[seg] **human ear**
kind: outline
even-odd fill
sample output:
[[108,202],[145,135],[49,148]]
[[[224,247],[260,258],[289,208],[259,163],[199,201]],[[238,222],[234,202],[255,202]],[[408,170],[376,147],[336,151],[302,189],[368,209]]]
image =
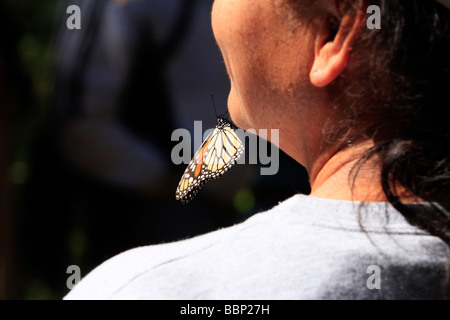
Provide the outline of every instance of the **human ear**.
[[363,9],[359,8],[350,12],[343,17],[338,24],[338,29],[335,37],[330,39],[331,29],[332,24],[329,20],[324,24],[315,41],[315,54],[313,64],[310,73],[310,80],[312,84],[318,87],[324,87],[328,85],[338,77],[343,72],[347,65],[352,48],[354,42],[361,31],[364,14]]

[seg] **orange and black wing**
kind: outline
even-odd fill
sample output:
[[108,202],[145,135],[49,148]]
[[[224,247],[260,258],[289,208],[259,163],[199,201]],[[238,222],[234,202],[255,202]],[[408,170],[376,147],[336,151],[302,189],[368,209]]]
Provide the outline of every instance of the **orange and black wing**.
[[210,135],[205,140],[192,159],[185,171],[176,190],[176,199],[184,203],[189,202],[198,192],[201,187],[206,181],[216,179],[225,173],[229,168],[235,164],[243,152],[244,148],[242,143],[231,127],[230,124],[222,119]]

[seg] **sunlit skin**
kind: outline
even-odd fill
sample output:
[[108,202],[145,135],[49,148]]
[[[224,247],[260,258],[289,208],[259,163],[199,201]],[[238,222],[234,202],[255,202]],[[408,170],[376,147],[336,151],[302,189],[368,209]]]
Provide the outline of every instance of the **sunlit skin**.
[[337,149],[335,145],[325,145],[322,129],[330,115],[331,100],[325,88],[344,72],[351,60],[352,45],[359,35],[365,13],[361,10],[343,18],[335,39],[329,40],[330,29],[326,19],[327,15],[334,13],[334,0],[317,0],[302,17],[295,16],[283,5],[284,1],[268,0],[215,0],[212,12],[212,25],[215,37],[222,52],[231,83],[228,106],[233,121],[242,129],[268,129],[275,128],[280,130],[280,148],[306,168],[309,175],[312,196],[343,200],[376,201],[385,201],[378,175],[379,170],[377,159],[374,158],[362,167],[352,189],[349,182],[350,170],[364,151],[373,145],[373,141],[367,140],[343,149]]

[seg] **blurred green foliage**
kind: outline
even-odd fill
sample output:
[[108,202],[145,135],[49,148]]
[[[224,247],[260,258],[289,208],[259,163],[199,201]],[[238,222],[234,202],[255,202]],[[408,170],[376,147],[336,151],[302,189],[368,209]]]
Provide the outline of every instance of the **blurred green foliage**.
[[[2,10],[5,10],[3,14],[8,17],[10,32],[15,32],[16,48],[12,48],[18,55],[19,70],[28,81],[29,87],[20,87],[17,94],[29,97],[20,113],[21,116],[16,126],[11,133],[14,147],[11,168],[11,174],[12,182],[19,188],[26,180],[28,164],[28,154],[33,137],[40,123],[45,117],[51,103],[53,90],[52,65],[53,57],[52,57],[54,33],[56,29],[55,24],[58,19],[55,15],[57,7],[61,1],[53,0],[3,0]],[[27,275],[21,273],[17,267],[16,274],[11,275],[21,287],[18,291],[19,299],[48,299],[57,297],[51,290],[46,283],[39,279],[32,279]],[[16,248],[20,253],[21,247]]]
[[58,2],[57,0],[47,0],[43,1],[33,0],[6,0],[5,6],[19,32],[19,41],[17,50],[20,56],[20,60],[23,68],[31,80],[34,101],[35,105],[30,107],[37,107],[39,112],[44,112],[47,106],[53,88],[51,79],[52,43],[53,35],[56,19],[55,12]]
[[31,86],[29,94],[31,95],[30,105],[26,106],[26,115],[19,124],[18,130],[14,132],[17,148],[16,156],[16,161],[25,162],[29,140],[32,136],[36,127],[45,116],[50,104],[53,90],[52,67],[52,57],[54,33],[56,29],[55,24],[58,19],[55,14],[57,6],[61,1],[53,0],[23,0],[19,1],[15,0],[6,0],[4,5],[13,23],[19,37],[16,50],[19,55],[19,59],[22,70],[30,82]]

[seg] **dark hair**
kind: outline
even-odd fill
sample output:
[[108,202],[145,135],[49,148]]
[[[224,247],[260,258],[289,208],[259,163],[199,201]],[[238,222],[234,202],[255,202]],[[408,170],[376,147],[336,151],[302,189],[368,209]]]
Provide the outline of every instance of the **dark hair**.
[[[450,10],[435,1],[415,0],[366,0],[364,6],[377,5],[381,8],[381,30],[365,28],[355,47],[356,62],[349,66],[350,72],[334,82],[332,90],[339,90],[337,109],[346,108],[346,117],[339,123],[341,137],[370,137],[374,139],[375,144],[357,164],[360,165],[375,155],[381,160],[381,181],[383,190],[388,201],[411,223],[439,237],[450,246],[450,125],[445,112],[449,105],[447,96],[450,92]],[[429,204],[425,206],[412,206],[402,202],[397,189],[399,185],[416,197]],[[354,69],[358,79],[349,79],[349,74],[355,76]],[[345,126],[347,130],[342,136],[342,130]]]
[[[346,69],[327,89],[334,98],[332,119],[340,119],[336,122],[324,128],[328,142],[336,143],[343,148],[347,146],[349,141],[355,142],[359,139],[373,138],[374,145],[356,164],[349,179],[354,181],[362,165],[376,155],[381,166],[380,178],[383,191],[387,199],[405,218],[408,222],[440,238],[450,247],[450,124],[446,112],[449,107],[450,81],[450,9],[433,0],[335,0],[338,16],[328,17],[331,29],[331,39],[336,33],[341,17],[352,10],[366,9],[371,5],[377,5],[381,10],[381,29],[370,29],[365,27],[366,19],[360,36],[353,46],[350,61]],[[421,200],[422,205],[404,203],[398,187]],[[306,2],[288,0],[292,4],[301,8]]]
[[[375,144],[358,162],[354,168],[351,179],[355,179],[359,169],[366,161],[377,155],[381,165],[380,179],[385,197],[409,222],[440,238],[450,245],[450,125],[445,111],[449,108],[450,78],[450,10],[434,0],[335,0],[338,16],[330,18],[331,38],[336,34],[339,21],[343,15],[354,10],[376,5],[381,9],[381,29],[366,29],[366,19],[360,36],[353,46],[352,57],[346,69],[327,89],[334,98],[332,119],[339,119],[337,123],[325,126],[325,135],[329,142],[337,143],[343,148],[351,141],[355,142],[359,139],[372,138]],[[399,194],[398,186],[426,204],[422,206],[403,203]],[[315,1],[288,0],[299,13]]]
[[[356,6],[364,4],[364,9],[371,5],[377,5],[381,10],[381,30],[364,28],[354,48],[348,70],[334,82],[330,89],[336,98],[334,111],[344,115],[341,121],[330,129],[343,147],[349,139],[373,138],[374,146],[354,165],[352,179],[356,179],[359,168],[367,161],[376,155],[381,167],[380,178],[383,191],[387,199],[405,218],[408,222],[440,238],[450,247],[450,126],[446,112],[450,90],[450,10],[435,1],[427,0],[348,0],[335,3],[341,10],[354,10]],[[422,201],[423,205],[403,203],[399,193],[398,186]],[[447,299],[450,294],[450,275],[447,270],[443,294]],[[343,3],[352,4],[343,8]]]

